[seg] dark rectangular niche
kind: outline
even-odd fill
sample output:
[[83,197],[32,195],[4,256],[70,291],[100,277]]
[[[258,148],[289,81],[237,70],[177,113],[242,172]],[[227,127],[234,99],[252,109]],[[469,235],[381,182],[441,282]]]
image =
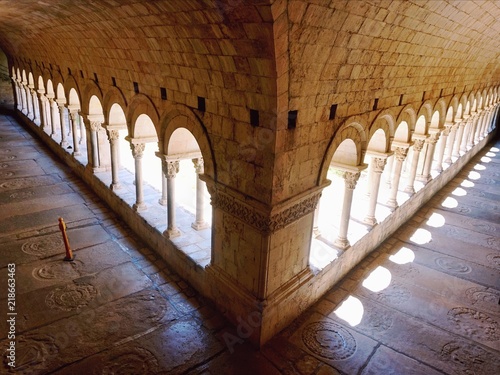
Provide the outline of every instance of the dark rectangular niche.
[[259,126],[259,112],[258,110],[250,109],[250,124],[255,127],[258,126]]
[[70,68],[68,68],[68,75],[71,75],[72,73]]
[[298,112],[297,110],[293,110],[288,112],[288,129],[295,129],[297,124],[297,120]]
[[112,86],[116,86],[116,78],[115,77],[111,77],[112,81]]
[[379,99],[377,98],[375,98],[373,106],[373,110],[377,110],[378,107],[378,103]]
[[94,72],[94,79],[97,84],[99,82],[98,79],[97,73]]
[[136,94],[139,93],[139,86],[137,82],[133,82],[134,91]]
[[401,94],[399,100],[399,105],[402,105],[403,101],[403,94]]
[[80,74],[81,78],[84,78],[84,74],[82,70],[80,70]]
[[161,98],[163,100],[167,100],[167,92],[166,88],[162,87],[160,88]]
[[335,117],[336,116],[337,104],[333,104],[330,108],[329,120],[333,120]]
[[206,102],[204,97],[198,97],[198,110],[202,112],[205,112],[206,108]]

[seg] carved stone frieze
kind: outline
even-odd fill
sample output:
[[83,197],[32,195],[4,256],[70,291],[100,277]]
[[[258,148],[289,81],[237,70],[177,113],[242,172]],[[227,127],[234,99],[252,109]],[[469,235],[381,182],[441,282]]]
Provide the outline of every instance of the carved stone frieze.
[[267,214],[252,207],[226,193],[217,190],[212,196],[212,205],[234,216],[240,220],[248,224],[265,233],[272,233],[283,228],[304,216],[314,211],[321,196],[321,192],[315,193],[289,207],[274,213]]

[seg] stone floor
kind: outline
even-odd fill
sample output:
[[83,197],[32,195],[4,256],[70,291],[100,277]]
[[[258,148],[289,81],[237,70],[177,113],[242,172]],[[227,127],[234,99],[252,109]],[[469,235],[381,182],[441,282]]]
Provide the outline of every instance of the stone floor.
[[[102,203],[37,141],[9,116],[0,115],[0,300],[0,345],[3,356],[0,373],[41,374],[429,374],[497,374],[500,367],[500,277],[500,142],[488,146],[447,186],[410,221],[289,327],[260,350],[255,349],[244,340],[256,324],[249,315],[236,327],[230,325],[211,306],[149,249]],[[9,332],[7,293],[9,264],[15,264],[16,293],[15,298],[16,370],[8,367]],[[64,247],[58,224],[58,217],[64,218],[76,257],[74,262],[63,262]]]

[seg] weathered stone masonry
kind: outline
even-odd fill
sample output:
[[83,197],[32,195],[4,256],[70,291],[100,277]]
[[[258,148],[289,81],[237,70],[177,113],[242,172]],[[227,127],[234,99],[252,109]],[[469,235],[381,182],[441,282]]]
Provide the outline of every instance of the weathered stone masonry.
[[[49,12],[41,10],[48,22],[23,23],[23,3],[18,4],[20,30],[6,30],[0,42],[8,57],[17,114],[178,272],[219,307],[234,322],[258,312],[262,324],[252,332],[251,340],[261,345],[307,308],[403,223],[488,142],[497,124],[500,76],[498,26],[493,15],[500,13],[496,3],[383,1],[375,4],[358,1],[226,1],[173,1],[76,4],[67,12],[57,0]],[[179,162],[188,160],[196,183],[196,213],[188,225],[178,218]],[[151,146],[163,167],[156,170],[162,182],[161,192],[152,198],[144,181],[144,159]],[[207,262],[200,262],[185,249],[199,233],[208,233]],[[335,259],[318,267],[311,263],[318,241],[329,247]],[[133,159],[134,184],[121,180],[125,174],[120,156],[125,149]],[[330,226],[320,222],[331,194],[343,203],[332,213]],[[203,220],[205,188],[211,198],[212,220],[209,230]],[[340,190],[329,184],[332,174],[339,173],[345,184]],[[359,238],[354,235],[353,222],[364,224],[367,233]],[[322,226],[333,233],[315,231]],[[362,201],[364,211],[357,216]]]

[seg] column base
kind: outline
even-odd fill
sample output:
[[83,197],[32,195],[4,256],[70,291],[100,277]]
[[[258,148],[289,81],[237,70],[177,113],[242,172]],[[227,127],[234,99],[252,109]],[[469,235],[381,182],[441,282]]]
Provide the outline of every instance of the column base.
[[121,185],[118,183],[111,183],[109,187],[112,191],[115,191],[121,189]]
[[70,146],[68,142],[66,141],[61,141],[60,144],[61,147],[65,149],[66,149]]
[[163,234],[165,237],[170,239],[171,238],[179,237],[181,234],[180,230],[176,228],[172,228],[164,231]]
[[159,204],[163,206],[167,206],[167,199],[160,198],[158,201]]
[[209,224],[205,222],[202,222],[200,223],[195,222],[191,224],[191,227],[196,230],[201,230],[205,229],[209,227]]
[[375,226],[377,223],[377,221],[375,217],[365,217],[363,220],[364,223],[369,225],[371,226]]
[[82,155],[81,152],[77,151],[75,151],[71,154],[74,156],[81,156]]
[[314,227],[316,228],[313,228],[313,238],[317,238],[317,237],[321,236],[321,232],[318,227]]
[[347,238],[341,238],[339,237],[335,239],[334,244],[337,247],[343,250],[348,249],[346,248],[350,247],[350,243]]
[[137,204],[136,202],[133,206],[133,210],[137,212],[143,211],[147,209],[147,208],[146,204],[142,203]]
[[417,175],[416,180],[424,183],[425,184],[432,180],[432,176],[430,174],[426,176],[422,175]]
[[389,199],[386,203],[386,205],[392,210],[390,211],[394,211],[397,207],[399,207],[396,199]]
[[404,192],[410,195],[411,196],[415,194],[415,190],[413,186],[407,186],[404,190]]

